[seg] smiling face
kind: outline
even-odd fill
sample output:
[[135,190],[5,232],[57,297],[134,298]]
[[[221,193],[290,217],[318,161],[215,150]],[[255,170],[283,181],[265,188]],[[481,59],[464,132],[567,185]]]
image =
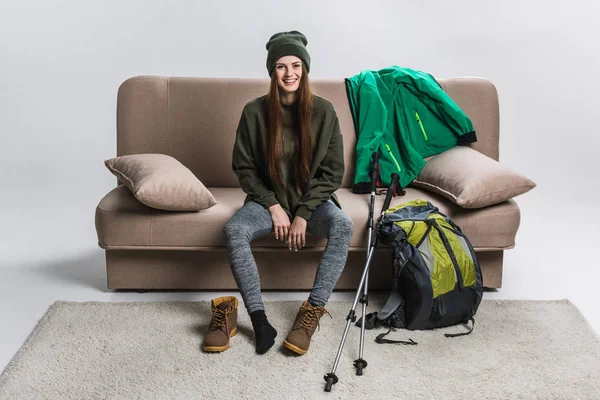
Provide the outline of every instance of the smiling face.
[[283,97],[294,97],[299,87],[303,72],[301,59],[291,55],[282,57],[275,63],[275,71],[277,79],[277,83]]

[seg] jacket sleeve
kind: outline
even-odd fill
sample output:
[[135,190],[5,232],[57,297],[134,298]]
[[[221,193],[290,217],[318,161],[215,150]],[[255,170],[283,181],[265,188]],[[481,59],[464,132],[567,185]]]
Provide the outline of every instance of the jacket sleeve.
[[245,110],[242,114],[236,133],[236,138],[233,151],[232,160],[232,167],[239,180],[240,185],[244,192],[249,196],[250,200],[257,202],[266,208],[276,204],[278,204],[274,192],[267,187],[260,175],[253,152],[247,118]]
[[[372,158],[372,154],[380,149],[383,136],[387,128],[388,113],[378,88],[377,79],[373,73],[369,71],[364,71],[354,77],[346,80],[347,93],[350,99],[350,104],[357,137],[356,150],[356,166],[354,180],[354,190],[357,190],[359,186],[367,184],[369,193],[371,188],[369,171]],[[385,156],[386,152],[381,154]]]
[[318,165],[314,176],[309,183],[306,191],[299,201],[295,214],[303,218],[308,221],[317,206],[330,199],[332,194],[341,187],[344,171],[344,162],[343,137],[340,131],[339,121],[336,115],[333,125],[327,150],[325,155]]

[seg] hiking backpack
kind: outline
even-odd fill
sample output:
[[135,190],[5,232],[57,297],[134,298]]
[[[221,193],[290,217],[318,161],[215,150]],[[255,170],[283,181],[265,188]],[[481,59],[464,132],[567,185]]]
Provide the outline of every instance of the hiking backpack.
[[[402,328],[410,330],[422,330],[439,328],[472,321],[481,302],[483,289],[481,269],[471,243],[458,226],[435,206],[426,200],[418,199],[387,209],[377,227],[377,234],[381,243],[394,245],[393,270],[393,284],[389,298],[379,312],[367,314],[365,323],[368,329],[380,326],[388,326],[390,330],[376,338],[377,343],[394,343],[417,344],[413,342],[394,341],[382,338],[394,328]],[[467,333],[446,334],[447,337],[461,336],[472,332],[472,327]]]

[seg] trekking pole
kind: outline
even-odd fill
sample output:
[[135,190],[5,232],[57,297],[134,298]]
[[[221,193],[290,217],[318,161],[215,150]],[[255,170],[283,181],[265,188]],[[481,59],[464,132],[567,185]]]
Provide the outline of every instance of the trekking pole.
[[[364,285],[364,293],[363,297],[364,301],[361,299],[363,305],[361,325],[360,343],[359,352],[359,358],[354,363],[356,370],[356,375],[362,375],[363,369],[367,367],[367,362],[363,358],[366,317],[367,311],[366,309],[368,304],[368,277],[370,266],[370,257],[368,257],[368,263],[366,267],[366,273]],[[392,178],[390,186],[386,194],[386,198],[383,205],[380,217],[378,221],[382,218],[384,213],[389,207],[391,200],[395,193],[396,187],[398,184],[399,176],[395,173],[390,177]],[[371,252],[372,254],[377,247],[378,243],[378,236],[375,232],[374,240]],[[374,205],[371,206],[371,215],[373,211]],[[371,235],[369,235],[369,240],[371,243]],[[374,196],[374,191],[371,195]]]
[[[370,247],[367,252],[367,260],[356,295],[354,300],[353,305],[346,318],[347,321],[340,345],[337,352],[333,367],[331,372],[324,376],[326,383],[325,392],[330,392],[333,385],[337,383],[339,379],[335,373],[337,369],[342,351],[351,325],[356,319],[355,310],[368,273],[371,260],[378,242],[377,234],[375,231],[374,239],[368,243]],[[394,172],[391,176],[392,179],[382,209],[382,215],[388,208],[395,191],[396,186],[399,178]],[[355,363],[357,370],[357,375],[361,375],[363,367],[366,367],[366,361],[361,357]],[[373,228],[372,214],[370,212],[369,233],[369,238],[371,237]],[[372,193],[372,207],[374,207],[374,194]],[[363,303],[363,309],[367,307]],[[362,325],[364,328],[364,316]],[[361,374],[358,374],[359,367]],[[360,335],[365,335],[362,331]]]
[[[367,362],[363,358],[365,326],[366,319],[365,317],[368,304],[368,281],[369,277],[368,266],[365,271],[365,275],[363,287],[364,287],[363,295],[360,300],[362,304],[362,314],[361,331],[359,349],[359,358],[353,362],[356,369],[356,375],[362,375],[363,369],[367,367]],[[378,165],[379,153],[376,152],[372,154],[373,162],[370,173],[371,183],[371,187],[370,206],[368,222],[368,238],[369,248],[371,248],[374,216],[374,208],[376,188],[376,182],[378,174]],[[369,260],[370,251],[367,251],[367,263]]]

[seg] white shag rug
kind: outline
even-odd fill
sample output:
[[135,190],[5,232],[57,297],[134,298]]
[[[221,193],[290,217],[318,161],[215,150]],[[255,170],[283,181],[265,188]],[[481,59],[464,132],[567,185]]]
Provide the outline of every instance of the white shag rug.
[[[576,307],[568,301],[482,301],[472,335],[456,338],[445,338],[444,333],[464,331],[462,326],[430,331],[413,332],[400,330],[389,335],[393,339],[412,339],[419,344],[415,346],[376,344],[373,339],[385,329],[367,331],[364,356],[368,363],[363,376],[356,376],[353,362],[358,356],[360,329],[352,324],[336,374],[340,379],[329,394],[324,391],[324,375],[331,370],[351,306],[351,302],[330,302],[327,307],[334,319],[325,315],[307,354],[295,357],[281,346],[301,302],[269,302],[265,304],[268,317],[278,332],[275,346],[265,355],[255,355],[251,324],[243,305],[239,313],[239,331],[227,352],[212,354],[201,352],[202,338],[211,317],[208,302],[55,302],[0,377],[0,399],[254,399],[344,399],[357,398],[380,399],[600,399],[600,340]],[[370,302],[369,312],[376,311],[381,304]],[[356,314],[361,314],[360,303]]]

